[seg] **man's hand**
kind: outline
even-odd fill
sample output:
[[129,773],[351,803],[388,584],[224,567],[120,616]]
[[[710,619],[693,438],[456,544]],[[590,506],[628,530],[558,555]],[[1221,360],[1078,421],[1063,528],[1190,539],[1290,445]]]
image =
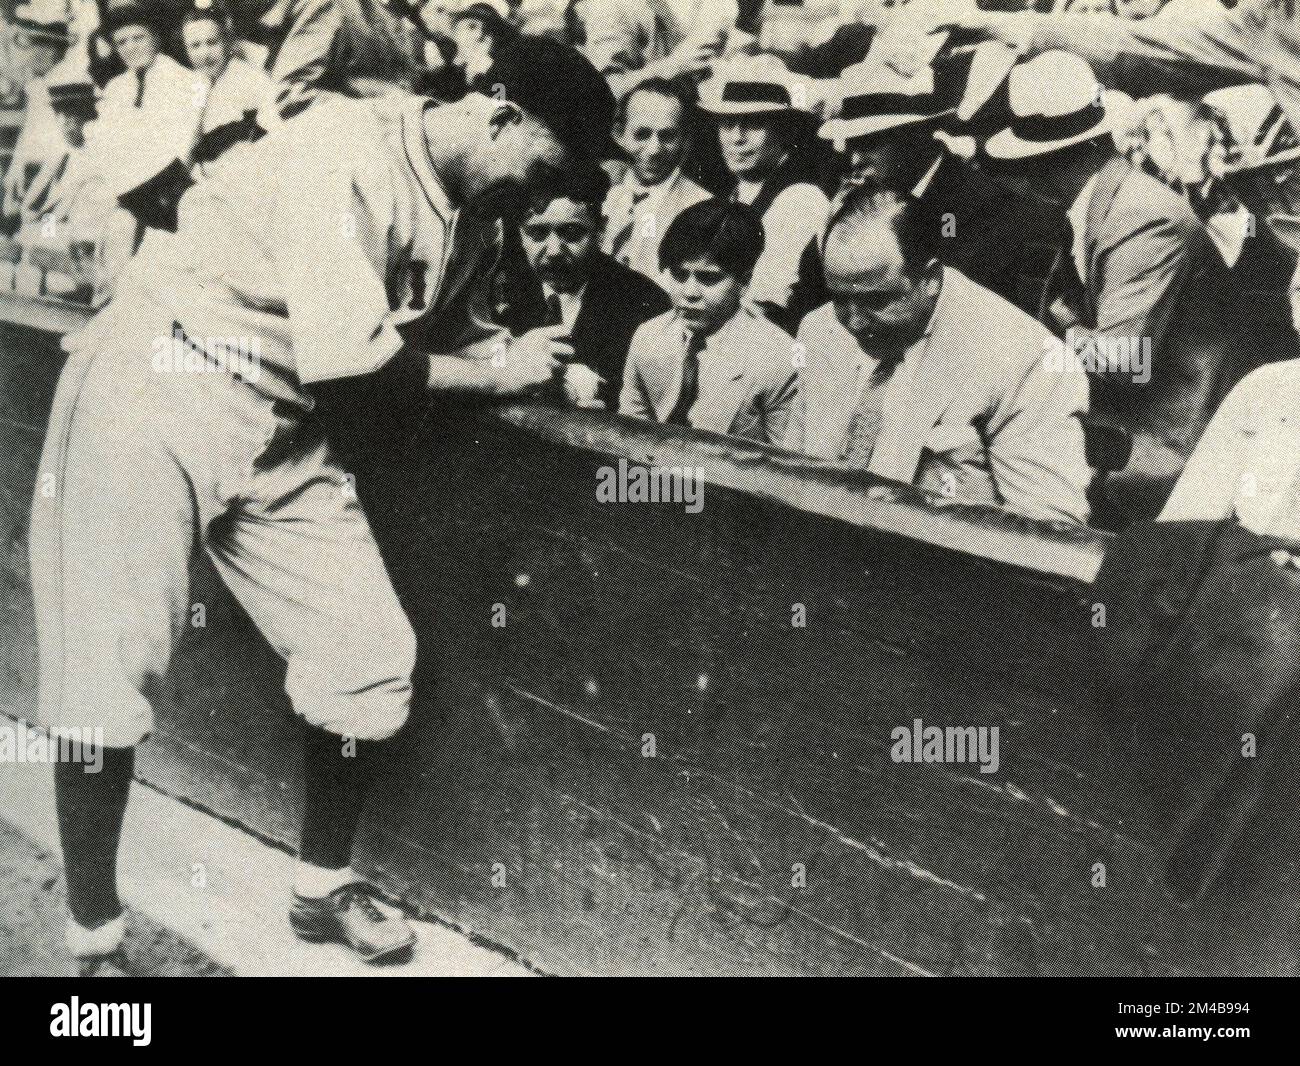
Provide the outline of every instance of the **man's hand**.
[[597,399],[597,394],[604,380],[586,365],[571,363],[563,368],[563,386],[566,400],[574,406],[592,408],[604,408],[604,403]]
[[1060,330],[1064,330],[1078,325],[1080,321],[1072,309],[1063,298],[1058,296],[1052,303],[1048,309],[1048,315]]
[[497,378],[497,392],[502,395],[518,395],[548,384],[555,378],[564,361],[573,357],[574,349],[568,338],[568,327],[558,325],[538,327],[524,334],[509,345],[503,354],[492,359]]

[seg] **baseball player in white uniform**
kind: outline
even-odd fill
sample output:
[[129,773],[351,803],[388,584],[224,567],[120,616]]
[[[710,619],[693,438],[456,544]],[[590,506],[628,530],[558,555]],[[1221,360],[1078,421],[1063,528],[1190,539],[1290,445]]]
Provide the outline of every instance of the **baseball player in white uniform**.
[[304,823],[291,920],[300,937],[345,943],[369,961],[409,950],[415,935],[401,917],[375,907],[372,890],[350,871],[351,845],[376,742],[392,736],[407,718],[416,645],[351,484],[322,428],[319,411],[381,381],[383,390],[447,390],[493,396],[517,396],[548,385],[571,350],[560,327],[543,327],[514,340],[488,323],[486,285],[500,230],[490,209],[562,167],[604,149],[614,105],[604,80],[575,50],[551,40],[525,39],[498,56],[488,80],[503,92],[442,106],[399,90],[368,100],[322,94],[309,109],[250,148],[243,172],[198,183],[186,196],[168,262],[143,264],[74,343],[56,395],[32,517],[31,555],[40,649],[40,715],[52,727],[103,727],[102,770],[88,775],[72,761],[56,766],[56,793],[69,891],[68,946],[83,960],[113,954],[122,943],[123,919],[115,881],[116,854],[136,746],[154,727],[150,698],[166,670],[174,641],[190,619],[188,569],[195,546],[203,547],[232,593],[287,663],[286,691],[306,727]]

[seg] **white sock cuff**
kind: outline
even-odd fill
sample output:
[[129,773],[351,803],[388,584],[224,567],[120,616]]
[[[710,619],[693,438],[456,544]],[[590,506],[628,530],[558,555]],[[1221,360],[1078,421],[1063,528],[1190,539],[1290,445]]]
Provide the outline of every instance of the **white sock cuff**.
[[342,886],[357,880],[357,876],[350,866],[336,871],[305,863],[300,860],[295,864],[294,889],[297,894],[306,898],[321,899]]

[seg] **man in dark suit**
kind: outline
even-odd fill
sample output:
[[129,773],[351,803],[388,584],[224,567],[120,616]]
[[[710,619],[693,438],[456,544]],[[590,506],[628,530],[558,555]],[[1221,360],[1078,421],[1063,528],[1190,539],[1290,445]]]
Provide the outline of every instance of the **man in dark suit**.
[[539,329],[561,328],[573,350],[564,372],[564,392],[569,403],[615,409],[631,337],[642,323],[666,311],[671,304],[666,294],[653,282],[598,251],[601,210],[609,182],[601,168],[588,167],[563,174],[532,198],[520,227],[521,261],[508,271],[507,290],[498,312],[500,321],[516,335]]

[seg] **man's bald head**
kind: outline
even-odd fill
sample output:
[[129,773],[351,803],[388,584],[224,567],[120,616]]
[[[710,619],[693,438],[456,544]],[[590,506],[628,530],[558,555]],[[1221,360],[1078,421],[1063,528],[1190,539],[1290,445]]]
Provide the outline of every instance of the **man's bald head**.
[[942,287],[942,270],[937,255],[941,238],[939,222],[914,199],[891,192],[854,188],[845,193],[832,213],[824,244],[824,267],[826,280],[839,320],[867,351],[887,359],[898,356],[925,333]]

